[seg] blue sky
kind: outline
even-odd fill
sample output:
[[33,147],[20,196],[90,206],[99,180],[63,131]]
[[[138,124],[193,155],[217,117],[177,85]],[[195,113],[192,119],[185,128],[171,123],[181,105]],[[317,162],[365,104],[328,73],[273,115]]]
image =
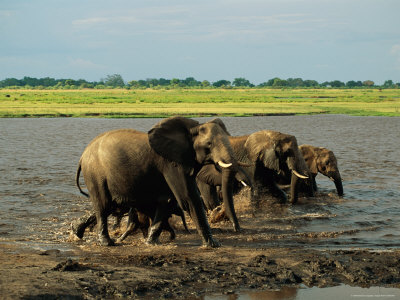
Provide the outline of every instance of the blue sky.
[[150,78],[179,78],[194,77],[198,80],[216,81],[221,79],[232,80],[238,77],[244,77],[256,85],[274,77],[313,79],[319,82],[335,80],[372,80],[379,84],[389,79],[400,83],[400,0],[205,0],[201,1],[181,0],[148,0],[144,1],[124,0],[0,0],[0,80],[9,77],[21,78],[25,76],[82,79],[96,81],[111,74],[120,74],[126,81]]

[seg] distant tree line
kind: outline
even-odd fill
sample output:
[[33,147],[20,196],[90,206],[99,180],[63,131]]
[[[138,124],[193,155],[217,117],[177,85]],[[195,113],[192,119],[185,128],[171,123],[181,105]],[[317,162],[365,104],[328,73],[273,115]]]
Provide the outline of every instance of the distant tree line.
[[0,88],[13,88],[56,89],[81,89],[90,88],[95,89],[118,88],[131,88],[135,89],[144,88],[240,88],[251,88],[255,87],[260,88],[400,88],[400,83],[395,83],[391,80],[386,80],[383,85],[376,85],[372,80],[360,81],[353,81],[343,82],[339,80],[327,81],[320,83],[314,80],[304,80],[301,78],[295,78],[281,79],[277,77],[257,85],[252,84],[250,81],[244,78],[235,78],[232,82],[227,80],[220,80],[213,82],[205,80],[199,81],[192,77],[188,77],[185,79],[177,79],[151,78],[143,80],[134,80],[127,82],[124,81],[121,75],[117,74],[109,75],[97,82],[92,82],[81,79],[77,80],[71,79],[56,79],[48,77],[40,78],[25,77],[21,79],[9,78],[0,81]]

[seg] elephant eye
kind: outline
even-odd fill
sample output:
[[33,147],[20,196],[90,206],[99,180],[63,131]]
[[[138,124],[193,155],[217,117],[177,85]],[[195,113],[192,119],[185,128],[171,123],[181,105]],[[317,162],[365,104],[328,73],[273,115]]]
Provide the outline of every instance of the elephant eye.
[[201,134],[205,134],[207,132],[207,128],[203,127],[200,127],[199,131]]

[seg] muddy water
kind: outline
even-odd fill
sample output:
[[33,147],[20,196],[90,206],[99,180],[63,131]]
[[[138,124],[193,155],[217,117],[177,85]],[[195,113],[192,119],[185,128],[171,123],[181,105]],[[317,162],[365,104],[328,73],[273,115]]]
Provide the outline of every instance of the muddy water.
[[400,289],[376,287],[368,288],[353,287],[345,285],[327,288],[320,288],[316,287],[312,288],[301,288],[301,289],[290,287],[286,287],[280,290],[274,291],[267,291],[245,292],[235,296],[235,298],[227,296],[205,296],[202,300],[227,300],[231,299],[240,300],[265,299],[272,300],[297,300],[320,299],[330,300],[345,299],[358,299],[381,298],[398,299],[400,296]]
[[[264,129],[272,129],[295,135],[299,142],[330,148],[337,156],[342,176],[345,195],[341,198],[337,197],[333,183],[321,175],[317,177],[319,192],[314,199],[302,199],[298,205],[275,209],[266,209],[262,212],[266,219],[246,219],[246,228],[266,228],[267,232],[255,232],[255,238],[259,240],[258,248],[268,239],[268,246],[286,247],[341,248],[357,247],[379,249],[400,248],[400,118],[374,117],[354,117],[338,115],[321,115],[317,116],[295,116],[232,118],[222,118],[232,135],[241,135]],[[119,128],[134,128],[145,132],[159,119],[0,119],[0,241],[20,243],[42,248],[49,248],[56,244],[58,249],[72,247],[68,241],[70,221],[81,216],[83,211],[90,209],[90,203],[78,193],[74,180],[78,160],[86,145],[97,135],[107,130]]]

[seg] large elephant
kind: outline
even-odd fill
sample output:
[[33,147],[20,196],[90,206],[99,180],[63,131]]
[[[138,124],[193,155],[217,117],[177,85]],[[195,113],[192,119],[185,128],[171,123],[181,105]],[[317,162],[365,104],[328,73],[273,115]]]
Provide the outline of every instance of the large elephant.
[[299,147],[306,162],[312,174],[313,184],[314,190],[318,190],[317,189],[315,178],[317,176],[318,172],[328,177],[334,182],[339,196],[343,196],[343,190],[342,179],[338,167],[337,160],[333,152],[327,148],[321,147],[317,147],[309,145],[300,145]]
[[254,164],[246,170],[252,180],[252,203],[257,207],[262,188],[266,187],[272,195],[278,198],[281,202],[285,203],[287,199],[286,193],[278,186],[277,182],[282,178],[291,178],[291,203],[296,203],[298,199],[299,178],[304,179],[310,179],[310,173],[302,156],[299,149],[296,138],[292,135],[270,130],[262,130],[249,135],[229,138],[238,161]]
[[[218,119],[201,124],[194,120],[181,117],[172,117],[162,120],[147,133],[142,132],[131,129],[123,129],[106,132],[98,136],[87,146],[82,155],[78,167],[82,172],[96,215],[99,241],[103,245],[110,245],[114,243],[109,236],[107,224],[107,216],[118,208],[127,210],[132,207],[150,217],[155,206],[156,209],[148,239],[150,243],[157,241],[162,223],[166,217],[161,205],[156,202],[159,196],[172,192],[181,208],[188,211],[205,245],[216,248],[220,245],[212,236],[195,180],[197,173],[204,164],[219,164],[223,166],[223,190],[229,189],[231,180],[237,169],[237,164],[226,131],[222,128],[223,122]],[[225,190],[224,195],[230,195]]]

